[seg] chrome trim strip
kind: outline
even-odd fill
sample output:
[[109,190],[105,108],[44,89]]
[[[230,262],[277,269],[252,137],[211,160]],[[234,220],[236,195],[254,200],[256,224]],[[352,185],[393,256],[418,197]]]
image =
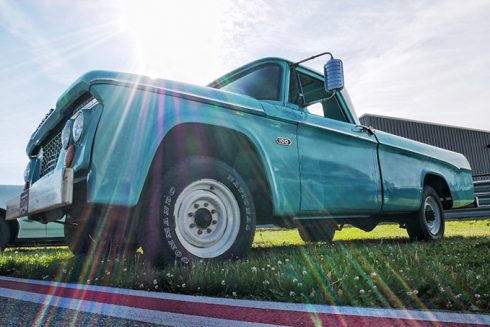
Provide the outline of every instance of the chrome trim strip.
[[227,101],[215,99],[186,92],[173,90],[144,83],[139,83],[116,79],[110,78],[97,78],[90,81],[90,85],[101,84],[108,84],[121,85],[126,87],[130,87],[135,85],[138,89],[152,91],[150,92],[160,93],[181,98],[219,106],[224,107],[231,109],[248,112],[262,116],[266,116],[264,110],[253,107],[238,105]]

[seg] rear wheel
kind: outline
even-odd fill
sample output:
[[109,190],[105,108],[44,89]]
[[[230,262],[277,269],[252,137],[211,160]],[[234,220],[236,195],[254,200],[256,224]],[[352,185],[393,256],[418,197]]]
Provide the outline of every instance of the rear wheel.
[[326,219],[305,220],[301,219],[296,221],[298,227],[298,231],[300,236],[304,242],[332,242],[335,234],[336,229],[336,225],[333,221]]
[[431,186],[425,186],[423,192],[423,197],[422,204],[419,210],[411,216],[406,226],[407,227],[407,231],[411,240],[438,240],[443,238],[445,227],[445,219],[440,198],[436,191]]
[[149,198],[147,202],[147,220],[141,222],[141,230],[139,234],[139,239],[143,247],[145,255],[154,263],[160,264],[175,261],[188,262],[201,259],[223,259],[240,257],[245,255],[251,247],[255,231],[255,209],[250,192],[246,184],[237,171],[226,164],[216,159],[205,157],[193,157],[182,162],[165,173],[162,179],[158,179],[149,184],[150,188],[146,193]]

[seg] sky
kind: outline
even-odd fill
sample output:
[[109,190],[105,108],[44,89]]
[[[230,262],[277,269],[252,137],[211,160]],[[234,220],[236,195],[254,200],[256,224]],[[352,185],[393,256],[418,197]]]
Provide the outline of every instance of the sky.
[[[359,116],[366,113],[420,120],[486,130],[490,130],[490,105],[487,99],[490,76],[490,1],[415,0],[395,1],[382,0],[372,1],[320,0],[316,1],[262,0],[230,1],[218,0],[140,1],[118,0],[89,1],[51,0],[0,0],[0,184],[23,184],[23,169],[27,163],[25,148],[31,135],[43,117],[69,85],[85,72],[97,69],[123,71],[203,85],[245,63],[267,56],[281,57],[294,61],[325,51],[330,51],[344,62],[345,82]],[[325,58],[310,61],[309,66],[321,71]]]

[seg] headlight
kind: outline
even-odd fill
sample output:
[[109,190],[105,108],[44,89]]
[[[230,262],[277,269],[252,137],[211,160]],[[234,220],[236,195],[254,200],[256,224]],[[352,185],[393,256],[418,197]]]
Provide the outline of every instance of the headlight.
[[84,127],[84,116],[83,111],[78,114],[73,123],[72,134],[74,142],[78,142],[80,139],[83,133]]
[[71,137],[71,131],[72,123],[69,119],[62,131],[61,137],[62,145],[64,149],[67,149],[70,143]]
[[31,163],[29,162],[26,167],[24,171],[24,180],[26,183],[29,182],[30,178],[31,168]]

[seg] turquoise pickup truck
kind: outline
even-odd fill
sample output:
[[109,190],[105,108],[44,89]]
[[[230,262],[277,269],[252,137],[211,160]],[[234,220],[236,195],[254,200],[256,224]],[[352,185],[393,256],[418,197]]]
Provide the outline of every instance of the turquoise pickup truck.
[[442,239],[444,231],[444,209],[474,205],[475,201],[470,164],[463,155],[374,130],[360,124],[344,86],[342,62],[330,55],[323,75],[302,65],[308,59],[295,63],[279,58],[265,58],[238,68],[204,87],[132,74],[106,71],[92,71],[80,77],[60,98],[35,131],[27,146],[29,163],[25,171],[25,190],[7,203],[7,221],[24,215],[44,223],[57,220],[66,215],[64,230],[68,245],[75,254],[87,253],[97,245],[108,244],[113,248],[141,246],[150,260],[162,262],[239,257],[245,255],[251,246],[257,224],[273,224],[288,227],[297,226],[304,241],[332,241],[335,232],[346,223],[370,232],[379,222],[397,222],[415,240]]

